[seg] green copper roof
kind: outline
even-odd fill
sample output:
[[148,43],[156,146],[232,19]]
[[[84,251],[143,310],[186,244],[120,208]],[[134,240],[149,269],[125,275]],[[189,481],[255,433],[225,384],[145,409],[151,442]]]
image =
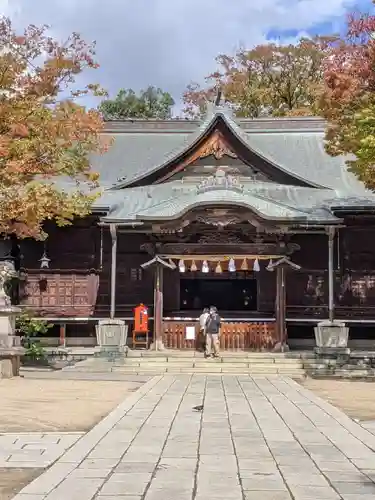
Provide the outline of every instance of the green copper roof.
[[189,151],[201,138],[219,117],[223,120],[230,131],[250,150],[266,160],[276,168],[315,187],[337,189],[343,192],[365,194],[366,190],[353,174],[348,173],[344,157],[331,157],[324,151],[324,124],[321,120],[312,118],[241,120],[235,121],[227,110],[222,108],[212,108],[203,122],[188,122],[183,120],[146,122],[138,121],[108,124],[107,133],[114,136],[115,142],[106,154],[92,157],[92,168],[100,173],[102,185],[107,188],[111,186],[121,188],[140,180],[168,165],[172,161]]
[[276,185],[268,183],[257,183],[245,182],[240,191],[229,189],[216,189],[199,192],[199,182],[186,183],[181,180],[152,186],[132,188],[116,191],[116,196],[112,199],[113,205],[107,216],[102,219],[106,222],[125,222],[166,221],[176,219],[198,206],[226,206],[230,205],[247,208],[260,217],[268,220],[283,221],[288,220],[303,223],[334,223],[339,221],[329,210],[329,204],[325,204],[325,199],[329,199],[334,192],[327,190]]

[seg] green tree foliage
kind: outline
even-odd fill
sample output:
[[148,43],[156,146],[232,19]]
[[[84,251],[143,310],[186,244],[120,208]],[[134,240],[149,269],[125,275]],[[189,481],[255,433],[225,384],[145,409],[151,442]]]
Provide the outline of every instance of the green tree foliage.
[[141,90],[138,96],[132,89],[121,89],[115,98],[105,100],[100,104],[99,108],[105,120],[142,119],[169,119],[172,115],[172,108],[175,104],[173,99],[169,93],[162,90],[162,89],[151,86],[145,90]]

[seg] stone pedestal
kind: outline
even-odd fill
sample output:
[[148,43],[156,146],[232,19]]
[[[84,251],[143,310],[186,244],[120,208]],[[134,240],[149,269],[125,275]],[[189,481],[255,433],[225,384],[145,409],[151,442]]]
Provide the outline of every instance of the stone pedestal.
[[338,321],[331,321],[327,320],[319,323],[314,329],[316,344],[317,348],[327,348],[336,349],[340,350],[347,347],[348,342],[349,328],[345,326],[345,323]]
[[99,356],[111,357],[122,356],[126,350],[128,327],[123,320],[109,319],[107,320],[100,320],[96,328],[97,343],[99,347]]
[[[20,368],[20,359],[26,350],[21,345],[21,338],[15,335],[15,316],[20,313],[20,308],[4,305],[0,307],[0,353],[1,373],[3,377],[9,377],[10,373],[14,376],[18,376]],[[9,361],[11,364],[12,369],[9,368]]]

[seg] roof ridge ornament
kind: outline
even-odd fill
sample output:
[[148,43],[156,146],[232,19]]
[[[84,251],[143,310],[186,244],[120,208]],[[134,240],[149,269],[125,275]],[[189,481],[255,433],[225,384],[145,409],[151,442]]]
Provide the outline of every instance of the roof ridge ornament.
[[206,193],[204,192],[219,190],[230,190],[238,192],[242,194],[244,190],[244,186],[240,184],[239,177],[228,174],[222,169],[218,168],[215,173],[215,174],[207,177],[200,182],[197,187],[197,194]]
[[206,120],[211,118],[218,112],[223,113],[230,117],[233,115],[232,108],[228,104],[221,84],[214,89],[214,92],[216,89],[216,94],[211,95],[209,98],[205,98],[205,104],[206,110],[205,114]]
[[221,102],[223,98],[224,103],[225,101],[221,86],[218,86],[217,90],[217,94],[215,100],[215,107],[220,107],[222,105]]

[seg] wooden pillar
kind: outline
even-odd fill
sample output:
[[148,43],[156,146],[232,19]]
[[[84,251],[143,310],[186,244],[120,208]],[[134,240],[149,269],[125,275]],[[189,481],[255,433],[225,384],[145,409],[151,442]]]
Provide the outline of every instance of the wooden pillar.
[[335,228],[329,227],[327,233],[328,231],[328,296],[329,294],[328,301],[328,305],[329,321],[333,323],[335,315],[334,292],[334,246]]
[[60,346],[65,348],[66,346],[66,325],[67,324],[63,323],[61,324],[60,325],[60,340],[59,342]]
[[166,262],[157,255],[149,261],[141,265],[142,269],[154,269],[154,340],[149,349],[158,350],[164,350],[165,348],[163,344],[163,278],[164,269],[174,270],[176,268],[175,264]]
[[111,284],[110,307],[110,319],[114,319],[115,315],[116,295],[116,284],[117,262],[117,228],[115,224],[110,224],[110,232],[112,240],[111,264]]
[[161,264],[157,263],[155,267],[155,273],[154,296],[154,341],[151,347],[155,350],[162,350],[164,349],[162,336],[163,332],[163,268]]
[[285,276],[286,271],[284,266],[278,266],[276,272],[276,328],[278,341],[280,342],[281,346],[287,343],[286,315],[286,299]]
[[276,324],[277,342],[282,352],[286,348],[288,348],[287,343],[286,313],[286,272],[291,269],[296,271],[302,269],[299,265],[292,262],[287,256],[284,256],[275,262],[271,263],[267,266],[267,271],[273,271],[276,269]]

